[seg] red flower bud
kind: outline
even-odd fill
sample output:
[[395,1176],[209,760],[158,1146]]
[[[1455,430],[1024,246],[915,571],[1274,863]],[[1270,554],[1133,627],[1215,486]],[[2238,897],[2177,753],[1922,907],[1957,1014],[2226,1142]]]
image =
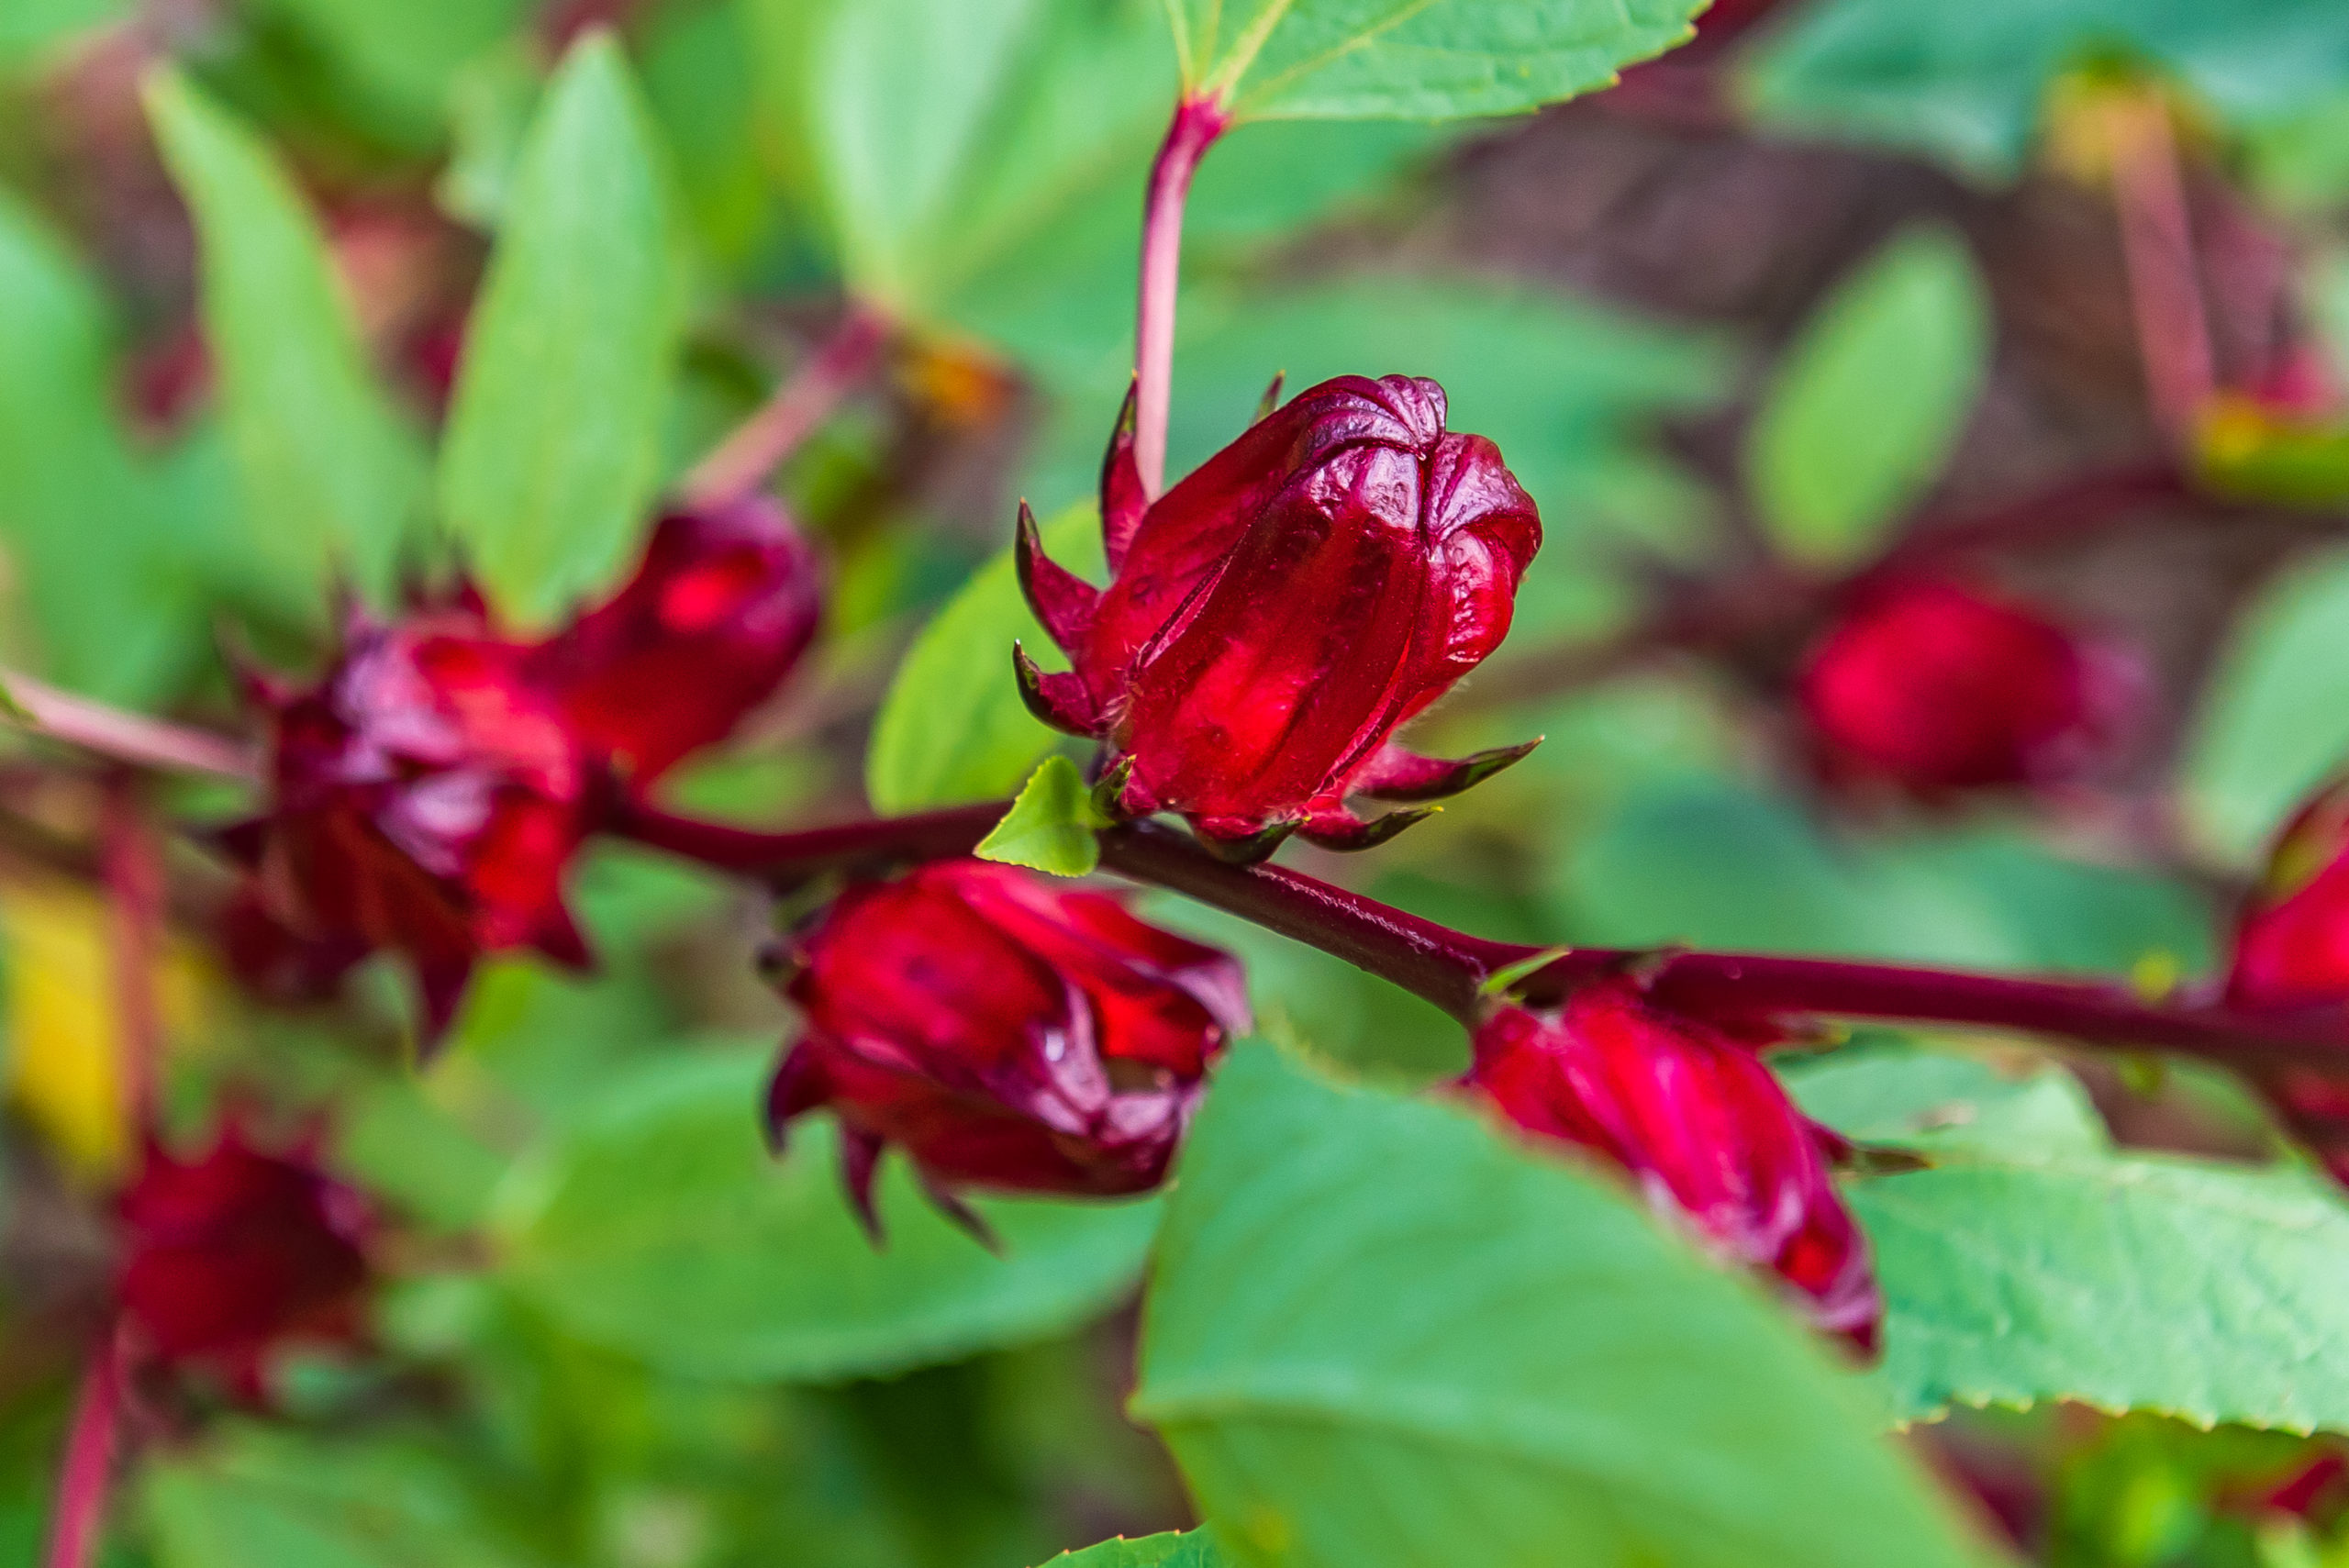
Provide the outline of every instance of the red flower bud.
[[487,952],[532,945],[561,963],[584,968],[590,958],[561,896],[563,873],[586,828],[587,763],[562,710],[524,676],[530,650],[495,636],[473,610],[448,608],[388,628],[354,618],[342,658],[314,688],[290,693],[259,692],[272,714],[268,766],[273,798],[270,815],[231,831],[228,841],[254,869],[273,917],[315,942],[351,941],[403,952],[414,965],[425,1003],[428,1040],[446,1030],[477,958]]
[[1022,686],[1041,717],[1072,732],[1100,738],[1130,766],[1119,803],[1129,814],[1179,811],[1208,843],[1240,858],[1261,856],[1290,830],[1335,849],[1379,842],[1425,812],[1400,812],[1366,823],[1346,806],[1348,795],[1420,802],[1460,791],[1525,753],[1526,746],[1448,763],[1413,756],[1390,744],[1392,735],[1497,647],[1508,627],[1518,582],[1542,539],[1537,512],[1488,439],[1444,432],[1445,396],[1431,380],[1343,377],[1315,386],[1264,418],[1155,503],[1143,506],[1131,454],[1130,399],[1104,473],[1102,509],[1111,585],[1099,592],[1044,559],[1024,515],[1019,543],[1022,582],[1041,621],[1074,663],[1073,674],[1045,676],[1020,660]]
[[2266,873],[2239,918],[2226,996],[2232,1005],[2256,1007],[2314,1006],[2349,1003],[2349,781],[2323,789],[2289,821],[2272,850]]
[[852,886],[802,940],[787,994],[805,1012],[806,1027],[774,1076],[767,1113],[778,1147],[785,1123],[821,1106],[837,1113],[848,1190],[870,1229],[873,1172],[885,1143],[902,1144],[941,1208],[976,1226],[951,1190],[961,1185],[1075,1195],[1128,1195],[1158,1185],[1196,1104],[1208,1063],[1248,1022],[1242,971],[1230,955],[1141,922],[1108,894],[1065,888],[1015,868],[966,861],[932,863],[898,881]]
[[1741,1262],[1773,1270],[1796,1295],[1813,1323],[1872,1350],[1882,1310],[1865,1240],[1834,1189],[1829,1160],[1839,1140],[1798,1113],[1760,1057],[1708,1023],[1654,1007],[1626,981],[1585,985],[1553,1013],[1505,1006],[1478,1028],[1468,1084],[1486,1095],[1520,1128],[1595,1151],[1630,1173],[1658,1213],[1683,1216],[1716,1250]]
[[1946,582],[1911,581],[1883,584],[1863,594],[1812,651],[1799,677],[1799,699],[1830,777],[1878,780],[1926,797],[1966,788],[2055,783],[2076,774],[2111,743],[2142,684],[2132,660],[2110,649],[2091,646],[2033,609]]
[[613,597],[546,642],[532,662],[533,674],[558,694],[573,725],[588,749],[610,759],[640,788],[694,750],[726,739],[746,715],[774,694],[815,635],[821,609],[820,574],[814,552],[778,504],[761,495],[707,511],[675,511],[661,517],[636,573]]
[[201,1364],[228,1374],[239,1393],[259,1398],[264,1361],[271,1350],[292,1340],[352,1340],[363,1327],[359,1310],[370,1273],[366,1251],[377,1222],[364,1196],[319,1170],[310,1147],[273,1154],[257,1148],[232,1119],[220,1129],[209,1152],[184,1162],[150,1140],[139,1173],[117,1203],[127,1243],[117,1296],[139,1349],[170,1367]]
[[[2278,837],[2266,873],[2239,917],[2225,995],[2229,1005],[2244,1008],[2340,1008],[2349,1002],[2349,781],[2324,788],[2299,811]],[[2320,1065],[2251,1064],[2243,1072],[2283,1124],[2338,1180],[2349,1184],[2349,1074]]]

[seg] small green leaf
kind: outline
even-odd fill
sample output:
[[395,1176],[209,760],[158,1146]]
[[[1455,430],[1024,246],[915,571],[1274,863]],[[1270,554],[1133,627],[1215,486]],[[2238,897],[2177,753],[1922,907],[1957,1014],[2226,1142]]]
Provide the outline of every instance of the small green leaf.
[[1536,973],[1553,962],[1570,954],[1573,950],[1566,946],[1553,946],[1509,964],[1504,965],[1488,974],[1478,987],[1478,995],[1487,998],[1502,996],[1522,981]]
[[1191,93],[1219,96],[1241,118],[1407,118],[1429,120],[1524,112],[1611,83],[1620,67],[1657,54],[1692,36],[1691,18],[1705,0],[1166,0],[1185,81]]
[[887,1240],[877,1250],[855,1222],[841,1187],[829,1123],[801,1124],[780,1162],[762,1149],[756,1121],[771,1051],[733,1051],[662,1059],[609,1088],[573,1127],[518,1172],[499,1201],[502,1275],[573,1334],[681,1374],[720,1378],[825,1381],[899,1372],[1053,1334],[1101,1312],[1132,1286],[1157,1221],[1156,1204],[976,1200],[1005,1244],[998,1258],[935,1211],[900,1161],[888,1161],[875,1194]]
[[1168,1532],[1133,1540],[1121,1538],[1055,1557],[1043,1568],[1234,1568],[1234,1560],[1219,1548],[1206,1529],[1181,1533]]
[[1087,875],[1098,866],[1099,850],[1096,830],[1110,824],[1094,806],[1086,782],[1075,765],[1064,756],[1048,757],[1036,770],[1004,817],[974,851],[978,858],[1024,866],[1065,877]]
[[1747,466],[1764,519],[1787,553],[1806,562],[1838,566],[1865,558],[1932,483],[1954,448],[1987,372],[1989,345],[1987,297],[1967,250],[1954,235],[1928,228],[1894,239],[1834,291],[1789,350],[1765,395],[1752,433]]
[[147,108],[167,163],[195,217],[201,246],[204,328],[219,369],[222,408],[254,549],[295,588],[314,590],[333,577],[351,578],[378,599],[388,597],[406,539],[423,513],[425,472],[419,444],[396,417],[373,376],[351,314],[311,211],[278,159],[252,131],[168,68],[147,83]]
[[1242,1046],[1225,1063],[1182,1152],[1146,1301],[1139,1417],[1159,1426],[1219,1538],[1242,1562],[1312,1568],[1419,1568],[1426,1563],[1671,1563],[1675,1568],[1976,1563],[1984,1560],[1920,1471],[1878,1435],[1857,1381],[1745,1278],[1715,1267],[1654,1221],[1614,1180],[1534,1151],[1452,1106],[1322,1081],[1264,1046]]
[[684,282],[658,141],[616,43],[597,33],[575,45],[543,95],[508,194],[453,400],[439,481],[445,520],[491,598],[515,621],[543,625],[617,576],[629,561],[660,478],[661,436],[674,375]]
[[[1041,662],[1052,658],[1052,645],[1020,595],[1011,551],[1008,549],[981,567],[928,624],[907,651],[879,710],[866,760],[865,779],[868,800],[878,813],[900,814],[998,797],[1018,787],[1052,744],[1052,734],[1028,713],[1012,671],[1011,648],[1016,639]],[[1068,508],[1041,529],[1046,553],[1074,571],[1098,570],[1101,548],[1096,511],[1088,502]]]
[[2349,762],[2349,555],[2333,552],[2298,564],[2253,600],[2230,630],[2230,643],[2202,694],[2182,773],[2181,803],[2188,828],[2199,846],[2231,865],[2250,866],[2304,795]]
[[2025,1165],[1954,1165],[1860,1182],[1850,1201],[1871,1240],[1887,1301],[1884,1373],[1901,1416],[1928,1417],[1952,1403],[2019,1405],[2060,1398],[2107,1409],[2162,1411],[2207,1425],[2223,1420],[2293,1430],[2349,1429],[2349,1208],[2313,1174],[2158,1158],[2073,1159]]

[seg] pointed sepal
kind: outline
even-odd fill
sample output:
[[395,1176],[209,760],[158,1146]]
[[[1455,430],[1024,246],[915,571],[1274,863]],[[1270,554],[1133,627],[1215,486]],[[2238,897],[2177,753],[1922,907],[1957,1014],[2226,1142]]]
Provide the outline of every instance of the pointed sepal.
[[1219,859],[1231,864],[1253,864],[1269,857],[1286,839],[1304,826],[1304,818],[1282,818],[1260,825],[1232,818],[1196,818],[1191,823],[1197,840]]
[[997,1232],[978,1212],[943,1184],[918,1168],[918,1178],[924,1194],[940,1212],[989,1252],[999,1258],[1005,1255],[1006,1249]]
[[1139,383],[1130,385],[1105,456],[1098,493],[1106,560],[1113,577],[1121,568],[1124,559],[1150,503],[1141,479],[1135,451]]
[[770,1155],[779,1159],[787,1151],[790,1122],[827,1103],[828,1088],[813,1052],[796,1047],[787,1051],[770,1080],[762,1117],[762,1132]]
[[1285,371],[1275,373],[1258,404],[1252,424],[1259,422],[1267,417],[1278,407],[1285,382]]
[[1489,749],[1455,761],[1423,757],[1391,743],[1380,749],[1351,781],[1352,793],[1384,801],[1418,802],[1441,799],[1460,794],[1520,761],[1541,744],[1543,738],[1540,737],[1516,746]]
[[1015,565],[1023,596],[1045,630],[1063,650],[1074,653],[1086,639],[1099,595],[1098,589],[1053,562],[1044,552],[1033,512],[1026,499],[1019,502],[1015,538]]
[[885,1245],[885,1237],[874,1203],[874,1187],[884,1142],[880,1136],[841,1123],[838,1132],[842,1182],[852,1209],[863,1229],[876,1249]]
[[1022,700],[1033,717],[1048,727],[1074,736],[1089,739],[1097,736],[1100,727],[1093,701],[1080,679],[1072,673],[1048,673],[1041,670],[1026,653],[1020,642],[1015,639],[1012,651],[1014,671]]
[[1417,823],[1439,812],[1442,807],[1431,804],[1387,813],[1367,820],[1342,807],[1314,812],[1297,830],[1299,837],[1321,848],[1338,851],[1358,851],[1379,846]]

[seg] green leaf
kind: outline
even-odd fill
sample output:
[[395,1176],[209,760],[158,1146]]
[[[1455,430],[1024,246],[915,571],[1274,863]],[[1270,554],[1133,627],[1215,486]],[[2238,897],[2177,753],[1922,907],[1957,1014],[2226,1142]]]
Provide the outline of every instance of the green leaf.
[[2318,1178],[2301,1172],[2237,1168],[2172,1159],[2065,1160],[2013,1168],[1958,1165],[1866,1181],[1853,1187],[1850,1202],[1872,1241],[1887,1305],[1884,1373],[1901,1416],[1929,1416],[1951,1403],[2021,1405],[2058,1397],[2104,1408],[2161,1410],[2204,1425],[2226,1420],[2299,1431],[2349,1429],[2349,1211]]
[[83,32],[113,22],[131,9],[130,0],[15,0],[0,9],[0,70],[8,69]]
[[1865,558],[1933,482],[1954,448],[1986,374],[1990,344],[1987,295],[1964,242],[1948,231],[1926,228],[1894,239],[1834,291],[1794,343],[1766,392],[1753,429],[1746,462],[1764,520],[1787,553],[1808,563],[1842,566]]
[[1535,1153],[1453,1106],[1325,1082],[1259,1045],[1228,1060],[1183,1153],[1152,1276],[1136,1414],[1159,1426],[1219,1537],[1245,1562],[1373,1568],[1436,1562],[1635,1564],[1942,1565],[1982,1561],[1921,1473],[1876,1434],[1856,1382],[1748,1280],[1715,1268],[1660,1227],[1614,1181]]
[[1746,95],[1759,114],[1778,126],[1935,153],[1973,172],[2003,178],[2018,171],[2050,84],[2061,71],[2126,58],[2180,80],[2194,98],[2240,124],[2277,119],[2322,101],[2349,72],[2349,11],[2324,0],[1985,0],[1965,5],[1919,5],[1913,0],[1829,0],[1802,9],[1761,39],[1747,65]]
[[2199,847],[2229,865],[2250,866],[2304,795],[2349,762],[2349,554],[2333,552],[2302,563],[2261,593],[2232,624],[2229,644],[2201,697],[2182,771],[2182,807],[2188,830]]
[[[756,34],[795,56],[769,63],[770,89],[800,116],[848,276],[858,292],[904,316],[933,317],[959,286],[1008,247],[1048,228],[1071,203],[1130,172],[1162,132],[1175,87],[1165,39],[1153,5],[1129,0],[820,0],[818,16]],[[790,8],[809,0],[765,0]]]
[[658,142],[617,45],[599,33],[575,46],[548,87],[524,147],[471,328],[439,475],[443,516],[494,602],[518,622],[542,625],[615,578],[628,562],[659,481],[660,439],[674,381],[684,285]]
[[528,8],[526,0],[404,0],[389,6],[375,0],[260,0],[251,10],[284,17],[316,43],[331,88],[372,109],[369,124],[394,133],[404,142],[429,148],[442,140],[453,82],[461,67],[507,37]]
[[1087,875],[1098,866],[1100,851],[1095,830],[1110,824],[1094,806],[1086,781],[1068,757],[1049,756],[1023,786],[1004,817],[973,851],[978,858],[1030,868],[1066,877]]
[[312,588],[334,577],[353,578],[375,597],[388,597],[406,539],[423,511],[424,470],[420,449],[373,381],[351,313],[311,212],[279,160],[253,132],[176,73],[165,69],[149,79],[146,106],[165,159],[195,217],[201,247],[204,328],[218,364],[221,404],[253,546],[291,585]]
[[1524,112],[1612,83],[1620,67],[1655,55],[1694,35],[1689,22],[1704,0],[1166,0],[1185,81],[1192,94],[1218,96],[1241,118],[1407,118],[1429,120]]
[[1232,1559],[1221,1551],[1205,1529],[1187,1532],[1168,1532],[1133,1540],[1121,1538],[1055,1557],[1044,1568],[1231,1568]]
[[1558,868],[1559,916],[1551,929],[1586,945],[1650,946],[1680,942],[1719,948],[1831,954],[2021,972],[2056,970],[2113,974],[2149,959],[2191,973],[2207,963],[2212,946],[2208,903],[2182,883],[2146,873],[2062,859],[2022,835],[1974,828],[1860,843],[1827,835],[1798,804],[1721,780],[1657,780],[1627,796],[1609,818],[1571,846]]
[[876,1193],[887,1243],[876,1250],[855,1222],[839,1184],[829,1124],[802,1125],[779,1163],[762,1149],[756,1123],[771,1052],[733,1051],[665,1059],[611,1088],[592,1112],[518,1173],[500,1200],[505,1277],[573,1334],[671,1371],[697,1376],[824,1381],[893,1373],[1052,1334],[1090,1318],[1131,1288],[1157,1220],[1156,1205],[978,1200],[1006,1245],[999,1258],[934,1211],[900,1161],[888,1162]]
[[5,191],[0,191],[0,532],[34,649],[14,644],[14,657],[32,657],[58,683],[109,699],[135,703],[159,695],[191,625],[190,606],[157,546],[153,495],[114,416],[110,328],[101,295],[58,237]]
[[1778,1074],[1803,1112],[1858,1143],[1943,1154],[1958,1151],[2024,1160],[2107,1152],[2111,1144],[2105,1126],[2077,1079],[2058,1064],[2032,1058],[2006,1070],[1978,1056],[1902,1044],[1859,1046],[1822,1057],[1776,1063]]
[[145,1518],[159,1568],[495,1568],[515,1561],[491,1544],[487,1520],[444,1462],[390,1442],[358,1444],[238,1423],[212,1433],[201,1447],[158,1455],[144,1469],[141,1491]]
[[[1012,552],[1008,549],[980,568],[927,625],[907,651],[879,709],[866,759],[864,786],[874,810],[893,815],[999,797],[1018,787],[1053,743],[1053,734],[1028,713],[1010,661],[1015,639],[1044,668],[1055,663],[1053,646],[1020,595]],[[1040,530],[1046,553],[1075,572],[1098,571],[1102,557],[1097,510],[1085,502],[1066,509]]]

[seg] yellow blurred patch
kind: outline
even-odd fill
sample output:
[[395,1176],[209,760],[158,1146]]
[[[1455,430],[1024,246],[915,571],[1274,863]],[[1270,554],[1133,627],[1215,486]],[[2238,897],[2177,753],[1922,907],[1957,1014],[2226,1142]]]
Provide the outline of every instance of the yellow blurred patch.
[[[98,895],[75,884],[41,882],[0,884],[0,939],[6,942],[6,1093],[13,1106],[43,1135],[68,1168],[94,1180],[118,1170],[132,1141],[125,1092],[108,906]],[[158,978],[165,1041],[189,1035],[207,1010],[206,970],[192,951],[178,944],[167,949]]]

